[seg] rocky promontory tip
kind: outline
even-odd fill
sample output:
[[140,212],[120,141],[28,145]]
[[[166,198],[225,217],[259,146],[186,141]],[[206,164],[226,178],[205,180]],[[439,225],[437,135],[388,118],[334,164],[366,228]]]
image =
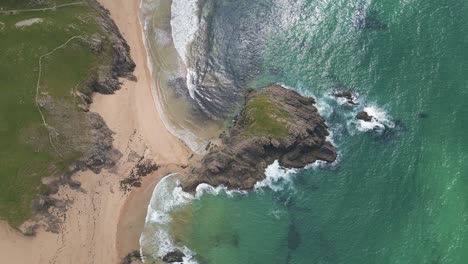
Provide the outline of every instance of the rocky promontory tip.
[[304,97],[294,91],[278,85],[274,85],[257,91],[252,90],[247,92],[243,110],[237,117],[233,125],[222,136],[222,145],[212,147],[202,160],[200,165],[192,168],[191,175],[182,182],[182,186],[185,191],[193,192],[199,184],[205,183],[215,186],[223,185],[233,189],[252,189],[257,182],[265,178],[264,172],[267,166],[277,160],[281,166],[289,168],[301,168],[318,160],[329,162],[335,161],[337,155],[335,147],[326,139],[329,134],[327,125],[314,106],[315,100],[309,97]]

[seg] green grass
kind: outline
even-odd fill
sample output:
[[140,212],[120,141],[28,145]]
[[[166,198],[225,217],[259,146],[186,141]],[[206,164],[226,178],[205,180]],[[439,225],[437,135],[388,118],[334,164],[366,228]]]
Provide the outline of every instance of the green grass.
[[[31,205],[38,192],[45,188],[41,184],[41,178],[62,173],[82,153],[77,145],[89,143],[89,131],[82,112],[77,109],[78,98],[72,94],[74,89],[82,90],[87,79],[96,72],[97,66],[109,64],[110,52],[109,45],[106,45],[106,51],[98,55],[93,53],[83,41],[75,40],[65,47],[52,55],[43,59],[43,76],[41,84],[41,92],[54,98],[60,114],[45,112],[47,122],[61,133],[61,139],[56,143],[64,155],[61,159],[54,151],[49,143],[48,132],[42,124],[41,118],[35,104],[36,83],[38,76],[38,61],[40,56],[51,51],[75,35],[89,36],[95,33],[105,34],[97,23],[95,10],[86,4],[78,6],[71,6],[54,11],[25,13],[13,15],[0,15],[0,165],[0,218],[6,219],[12,226],[18,226],[31,216]],[[42,18],[45,22],[22,28],[16,28],[14,23],[31,18]],[[11,1],[0,2],[0,7],[11,8],[22,8],[24,1]],[[72,1],[52,1],[58,4],[67,3]],[[70,137],[75,138],[71,142]]]
[[287,136],[289,131],[285,121],[284,120],[288,118],[289,114],[280,108],[272,102],[268,95],[264,94],[255,97],[248,101],[245,111],[246,119],[245,136],[270,136],[276,138]]

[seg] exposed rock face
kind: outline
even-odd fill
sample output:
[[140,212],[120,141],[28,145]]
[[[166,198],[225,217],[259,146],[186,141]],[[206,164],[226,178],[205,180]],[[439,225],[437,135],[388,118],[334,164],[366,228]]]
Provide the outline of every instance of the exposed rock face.
[[[130,56],[130,48],[110,16],[108,11],[95,0],[85,1],[99,13],[97,19],[106,33],[97,33],[87,39],[86,43],[91,51],[97,54],[104,52],[104,42],[112,47],[111,54],[112,59],[108,65],[100,67],[96,75],[91,77],[86,83],[86,89],[74,93],[79,100],[78,106],[83,112],[77,111],[61,101],[55,99],[48,95],[42,96],[38,99],[39,106],[47,111],[49,136],[53,142],[59,142],[59,135],[61,143],[57,143],[54,148],[59,153],[67,157],[72,153],[80,153],[80,157],[76,159],[72,166],[59,177],[49,182],[37,197],[32,206],[32,211],[34,215],[34,220],[20,228],[24,234],[34,235],[36,229],[39,225],[36,221],[42,221],[41,225],[45,225],[47,231],[59,233],[64,213],[67,209],[68,200],[60,200],[48,196],[58,192],[60,185],[66,184],[75,189],[81,189],[81,184],[71,178],[74,173],[80,170],[90,170],[98,174],[103,168],[111,168],[121,156],[120,152],[113,148],[113,132],[109,129],[100,114],[89,112],[89,106],[92,102],[92,94],[96,92],[107,94],[111,94],[120,88],[119,77],[134,79],[133,72],[135,65]],[[139,173],[146,173],[146,170],[151,168],[139,168]],[[40,4],[48,1],[39,0],[30,2]]]
[[113,133],[107,126],[101,116],[95,113],[88,112],[86,115],[87,120],[92,130],[91,137],[91,141],[95,144],[90,144],[88,149],[76,163],[76,169],[83,170],[89,169],[98,174],[103,168],[109,168],[115,165],[115,161],[121,157],[121,153],[113,148]]
[[333,97],[334,96],[338,98],[345,98],[348,104],[355,106],[359,104],[354,100],[356,100],[355,96],[350,92],[349,91],[345,91],[343,92],[337,92],[333,93]]
[[366,122],[371,122],[373,118],[373,117],[366,112],[364,111],[360,112],[356,115],[356,117],[357,119],[362,120]]
[[213,186],[225,185],[230,188],[249,189],[253,188],[255,183],[265,178],[264,171],[267,166],[277,160],[281,166],[292,168],[301,168],[318,160],[333,162],[336,158],[336,149],[325,139],[329,134],[325,121],[319,114],[314,106],[314,99],[303,97],[296,92],[277,85],[258,91],[249,91],[246,96],[244,108],[233,125],[222,137],[223,145],[212,147],[207,155],[203,158],[199,167],[192,168],[192,175],[182,183],[183,190],[193,192],[200,183],[207,183]]
[[185,257],[184,253],[178,250],[177,250],[170,252],[165,255],[162,259],[165,262],[169,263],[173,263],[177,262],[178,263],[183,262],[183,257]]
[[[125,77],[131,79],[135,79],[132,73],[136,65],[130,57],[130,48],[128,44],[121,34],[115,22],[111,19],[109,11],[97,2],[94,0],[89,2],[97,11],[100,15],[99,18],[101,26],[107,31],[109,40],[112,47],[112,64],[108,67],[103,67],[99,68],[97,76],[88,81],[87,84],[91,92],[97,92],[105,94],[111,94],[120,88],[119,77]],[[103,37],[95,33],[90,39],[89,43],[91,50],[98,53],[103,50]]]
[[151,160],[146,159],[143,157],[141,157],[135,166],[127,177],[120,181],[120,189],[125,192],[131,191],[132,187],[141,187],[141,182],[143,178],[160,168],[160,165],[159,165],[155,163]]
[[141,263],[141,256],[140,251],[136,250],[135,250],[126,255],[122,261],[121,264],[128,264],[137,263]]

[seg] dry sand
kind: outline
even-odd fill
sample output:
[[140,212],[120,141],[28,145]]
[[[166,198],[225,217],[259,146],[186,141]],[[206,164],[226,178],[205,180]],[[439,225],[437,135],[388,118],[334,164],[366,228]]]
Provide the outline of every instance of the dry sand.
[[[122,153],[123,157],[113,169],[97,175],[91,172],[78,173],[73,178],[82,183],[82,191],[75,191],[63,186],[55,197],[74,201],[64,215],[60,234],[54,234],[41,229],[35,237],[25,237],[0,220],[0,254],[2,262],[15,264],[48,263],[88,263],[104,264],[109,263],[118,263],[129,251],[139,249],[138,240],[151,193],[157,182],[165,175],[172,172],[182,171],[192,153],[182,142],[167,131],[155,107],[150,88],[151,77],[147,65],[147,55],[142,39],[142,34],[138,16],[139,0],[98,0],[107,8],[131,47],[131,55],[137,65],[135,72],[138,82],[124,81],[122,89],[114,95],[95,95],[91,110],[102,115],[107,124],[114,133],[114,147]],[[119,181],[127,176],[136,163],[135,156],[144,156],[163,166],[157,171],[143,180],[143,186],[125,194],[119,188]]]

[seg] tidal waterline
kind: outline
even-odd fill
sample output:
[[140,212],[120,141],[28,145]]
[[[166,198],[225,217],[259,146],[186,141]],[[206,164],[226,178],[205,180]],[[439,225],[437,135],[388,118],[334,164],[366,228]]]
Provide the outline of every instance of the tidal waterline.
[[184,63],[184,60],[177,51],[173,41],[171,23],[171,12],[172,0],[142,0],[140,7],[140,17],[143,28],[144,38],[149,56],[148,64],[151,68],[153,80],[152,89],[155,98],[158,98],[155,103],[166,126],[172,133],[182,139],[190,148],[196,152],[202,152],[209,140],[217,136],[220,132],[223,126],[223,120],[216,120],[208,118],[204,115],[190,97],[186,84],[187,67]]
[[[283,83],[305,94],[313,94],[326,109],[323,113],[333,133],[333,140],[340,152],[340,160],[336,165],[304,170],[291,177],[292,184],[286,181],[282,190],[274,191],[266,188],[241,195],[207,194],[193,200],[174,215],[172,232],[178,246],[185,246],[195,253],[198,263],[466,263],[468,257],[468,140],[465,134],[468,130],[468,81],[466,77],[468,61],[468,6],[462,1],[340,1],[296,1],[291,15],[297,18],[286,28],[277,30],[265,37],[265,47],[260,51],[261,63],[259,73],[248,82],[251,87],[258,88],[277,82]],[[383,134],[359,131],[351,122],[355,111],[334,102],[326,96],[335,89],[350,90],[359,95],[360,107],[375,106],[387,113],[396,125],[394,129]],[[241,9],[240,16],[249,9]]]

